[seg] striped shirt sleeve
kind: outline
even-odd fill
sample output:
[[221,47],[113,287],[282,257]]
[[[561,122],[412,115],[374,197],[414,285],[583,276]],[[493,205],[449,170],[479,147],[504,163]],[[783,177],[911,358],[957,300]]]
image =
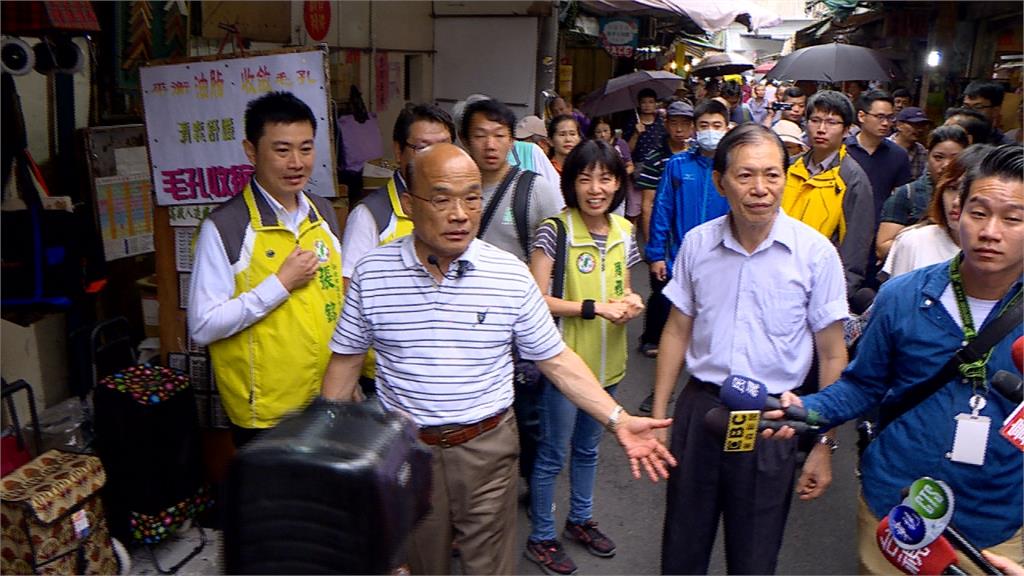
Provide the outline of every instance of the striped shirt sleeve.
[[532,248],[534,251],[541,250],[549,259],[554,260],[556,256],[556,245],[557,234],[555,228],[555,224],[546,220],[538,228],[535,235],[534,243]]
[[565,346],[560,333],[554,323],[548,306],[541,294],[535,282],[528,282],[523,293],[523,301],[513,327],[515,342],[521,357],[528,360],[539,361],[547,360],[562,352]]

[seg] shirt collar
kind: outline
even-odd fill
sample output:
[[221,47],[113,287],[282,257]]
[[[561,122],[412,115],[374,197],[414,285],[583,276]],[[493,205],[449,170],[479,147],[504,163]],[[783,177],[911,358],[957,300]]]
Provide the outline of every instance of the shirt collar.
[[[924,283],[922,289],[923,294],[934,301],[937,301],[950,283],[950,268],[949,259],[941,264],[933,266],[928,272]],[[1005,301],[1019,290],[1024,282],[1024,275],[1013,284],[1000,300],[1000,308]],[[958,253],[955,257],[960,257]]]
[[805,165],[809,174],[813,176],[832,168],[836,162],[839,154],[839,150],[838,148],[820,163],[815,163],[813,159],[813,151],[809,151],[806,156]]
[[260,193],[268,203],[277,218],[279,226],[285,223],[295,221],[300,213],[304,217],[309,214],[310,207],[304,193],[300,191],[297,195],[297,208],[295,213],[289,213],[280,202],[279,202],[260,185],[253,175],[252,182],[252,187]]
[[[425,268],[425,264],[421,263],[416,255],[414,246],[415,232],[397,240],[402,243],[400,250],[402,260],[405,268],[410,269]],[[482,242],[479,238],[474,238],[466,249],[456,260],[456,262],[466,262],[466,270],[474,270],[477,266],[480,256],[480,247]]]
[[[763,250],[777,242],[785,247],[792,253],[795,247],[796,235],[793,223],[796,221],[790,217],[780,208],[767,238],[751,254],[759,252]],[[720,219],[717,231],[716,245],[720,244],[729,249],[744,255],[749,255],[732,233],[730,221],[733,216],[731,210],[727,217]]]

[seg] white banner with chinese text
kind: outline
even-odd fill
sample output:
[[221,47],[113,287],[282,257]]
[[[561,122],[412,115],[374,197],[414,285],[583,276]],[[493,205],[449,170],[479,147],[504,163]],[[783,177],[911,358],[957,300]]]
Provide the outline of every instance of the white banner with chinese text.
[[307,190],[329,198],[336,195],[328,109],[328,81],[325,70],[325,54],[320,50],[147,67],[140,69],[147,133],[156,199],[159,205],[203,204],[222,202],[241,192],[254,170],[243,151],[245,107],[249,101],[271,91],[289,91],[309,105],[317,121],[315,141],[316,159]]

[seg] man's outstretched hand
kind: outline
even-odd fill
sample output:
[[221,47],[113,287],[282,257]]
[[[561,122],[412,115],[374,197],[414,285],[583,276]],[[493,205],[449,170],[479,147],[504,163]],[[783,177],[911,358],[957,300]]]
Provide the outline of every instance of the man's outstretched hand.
[[672,419],[656,419],[634,416],[623,413],[619,424],[616,430],[616,435],[619,442],[629,459],[633,476],[638,480],[641,476],[641,465],[653,482],[657,482],[659,477],[667,479],[669,475],[668,467],[674,467],[677,463],[665,445],[656,438],[655,431],[669,427],[672,423]]
[[[783,409],[767,411],[762,414],[762,418],[769,420],[780,420],[784,418],[784,409],[792,405],[803,406],[802,401],[799,396],[787,391],[782,394],[780,398],[780,404]],[[773,438],[780,440],[790,439],[796,435],[796,431],[792,428],[788,426],[784,426],[777,431],[765,429],[761,434],[762,438],[768,439]]]

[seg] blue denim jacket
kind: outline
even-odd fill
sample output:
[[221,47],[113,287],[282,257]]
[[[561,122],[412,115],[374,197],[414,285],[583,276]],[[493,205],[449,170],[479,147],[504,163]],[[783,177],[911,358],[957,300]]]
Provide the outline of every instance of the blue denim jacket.
[[726,214],[729,209],[728,202],[717,190],[712,181],[712,159],[701,155],[697,147],[674,155],[666,164],[657,191],[651,217],[650,236],[645,252],[647,261],[652,262],[664,260],[668,266],[669,275],[684,236],[692,228]]
[[[863,495],[873,513],[880,519],[902,500],[899,491],[923,475],[948,482],[956,497],[953,524],[975,545],[985,548],[1006,541],[1021,527],[1024,502],[1024,455],[998,433],[1003,421],[1015,407],[997,392],[990,391],[981,414],[991,419],[984,467],[953,462],[945,456],[952,449],[956,415],[970,411],[971,386],[956,379],[889,424],[865,452],[861,461]],[[949,282],[949,262],[923,268],[890,280],[881,288],[856,355],[839,380],[822,391],[804,398],[804,404],[837,424],[861,415],[880,403],[890,402],[939,371],[961,344],[964,334],[951,315],[938,300]],[[1010,356],[1011,343],[1023,334],[1018,324],[994,349],[986,368],[990,378],[998,369],[1017,373]],[[1022,285],[1019,279],[983,325],[991,321]]]

